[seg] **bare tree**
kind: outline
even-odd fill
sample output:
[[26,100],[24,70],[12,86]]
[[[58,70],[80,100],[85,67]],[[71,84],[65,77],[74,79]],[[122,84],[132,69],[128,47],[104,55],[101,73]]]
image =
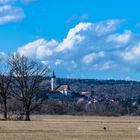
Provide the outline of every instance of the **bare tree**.
[[12,92],[14,97],[18,100],[22,102],[23,110],[25,116],[25,120],[28,121],[30,120],[30,115],[31,111],[32,111],[41,105],[45,99],[45,97],[41,96],[41,93],[43,93],[45,89],[43,82],[47,79],[49,72],[48,66],[43,65],[40,63],[36,61],[29,59],[28,57],[22,56],[18,54],[13,54],[9,59],[9,64],[12,71],[13,78],[12,83]]
[[5,63],[6,62],[3,63],[2,61],[2,64],[0,68],[0,96],[2,100],[3,104],[3,109],[2,109],[4,113],[4,118],[6,121],[7,117],[7,102],[9,95],[10,97],[11,89],[10,91],[11,87],[10,89],[11,79],[11,73],[8,67]]

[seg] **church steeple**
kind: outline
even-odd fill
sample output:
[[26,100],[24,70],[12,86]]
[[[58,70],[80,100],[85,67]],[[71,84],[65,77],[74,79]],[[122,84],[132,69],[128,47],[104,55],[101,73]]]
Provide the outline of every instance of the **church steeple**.
[[56,82],[56,77],[54,71],[51,78],[51,91],[54,91],[55,90]]
[[53,72],[52,78],[56,78],[54,71]]

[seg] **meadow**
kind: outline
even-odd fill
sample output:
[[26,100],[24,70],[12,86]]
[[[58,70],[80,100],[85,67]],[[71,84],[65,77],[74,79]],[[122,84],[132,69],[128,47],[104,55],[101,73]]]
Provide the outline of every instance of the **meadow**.
[[81,116],[55,116],[44,115],[40,116],[32,116],[32,121],[28,122],[20,121],[0,121],[0,140],[140,140],[140,130],[138,130],[138,126],[140,126],[140,117],[103,117]]

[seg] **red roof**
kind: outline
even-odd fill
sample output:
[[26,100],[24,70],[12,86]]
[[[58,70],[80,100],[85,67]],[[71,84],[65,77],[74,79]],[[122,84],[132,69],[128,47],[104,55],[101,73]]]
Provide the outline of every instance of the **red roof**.
[[63,85],[59,87],[55,90],[59,91],[63,91],[61,90],[66,91],[71,90],[69,86],[67,85]]

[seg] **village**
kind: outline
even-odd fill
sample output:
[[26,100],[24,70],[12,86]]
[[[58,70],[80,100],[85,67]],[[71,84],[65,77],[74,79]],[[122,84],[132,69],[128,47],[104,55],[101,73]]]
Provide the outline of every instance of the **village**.
[[[50,85],[51,89],[51,92],[47,94],[48,100],[61,101],[70,103],[76,103],[76,104],[81,106],[81,108],[86,108],[85,110],[92,114],[93,111],[95,115],[101,114],[99,113],[103,112],[101,111],[105,109],[104,115],[110,114],[119,115],[138,115],[140,112],[139,107],[140,103],[140,99],[139,95],[131,96],[125,96],[125,97],[113,94],[114,95],[106,94],[95,94],[94,90],[90,91],[91,90],[86,91],[82,91],[78,92],[73,91],[69,85],[58,85],[57,82],[57,78],[54,72],[53,73],[51,79]],[[84,113],[84,109],[80,111]],[[61,104],[62,106],[62,103]]]

